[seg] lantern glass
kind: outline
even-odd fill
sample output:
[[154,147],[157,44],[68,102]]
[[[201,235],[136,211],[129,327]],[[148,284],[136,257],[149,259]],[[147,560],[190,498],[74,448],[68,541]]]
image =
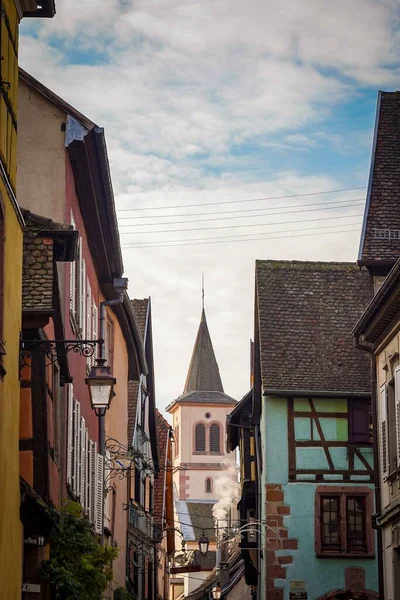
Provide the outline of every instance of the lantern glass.
[[212,589],[212,593],[214,600],[219,600],[221,597],[221,588],[218,586],[217,586]]
[[110,407],[110,402],[114,395],[113,388],[116,383],[116,379],[111,376],[110,368],[104,365],[105,359],[96,359],[96,366],[92,367],[88,377],[86,379],[86,383],[88,386],[90,395],[91,405],[97,414],[104,414],[106,410]]
[[199,542],[198,542],[200,554],[203,556],[206,556],[209,546],[209,540],[207,537],[203,536],[201,538],[200,536]]

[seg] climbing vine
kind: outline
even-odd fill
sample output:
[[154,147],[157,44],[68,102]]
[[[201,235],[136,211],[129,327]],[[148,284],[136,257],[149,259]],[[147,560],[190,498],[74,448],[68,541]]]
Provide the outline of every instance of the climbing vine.
[[118,557],[118,549],[110,546],[103,547],[93,533],[88,520],[82,517],[80,503],[69,502],[60,510],[58,527],[54,529],[51,538],[49,559],[42,563],[42,578],[50,583],[51,597],[55,600],[99,600],[107,585],[112,579],[112,561]]

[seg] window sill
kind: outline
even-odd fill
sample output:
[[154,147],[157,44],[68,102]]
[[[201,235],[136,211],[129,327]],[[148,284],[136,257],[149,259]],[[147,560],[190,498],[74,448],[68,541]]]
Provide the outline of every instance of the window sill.
[[346,559],[360,558],[375,559],[375,553],[371,553],[345,552],[330,552],[316,552],[316,558],[342,558]]

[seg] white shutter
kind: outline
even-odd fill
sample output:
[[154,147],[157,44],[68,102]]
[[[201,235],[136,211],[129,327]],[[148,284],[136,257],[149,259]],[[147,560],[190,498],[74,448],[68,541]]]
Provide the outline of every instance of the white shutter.
[[103,524],[102,522],[103,518],[103,505],[104,483],[104,460],[103,455],[97,454],[96,471],[96,499],[95,530],[97,534],[102,534]]
[[[70,310],[74,317],[76,316],[76,261],[70,262]],[[75,228],[75,224],[73,216],[71,211],[71,225]]]
[[85,458],[86,472],[85,488],[84,501],[84,509],[86,514],[90,513],[89,512],[90,492],[90,444],[88,428],[86,428]]
[[[92,331],[92,339],[97,341],[98,337],[98,309],[95,303],[93,301],[92,308],[93,312],[92,321],[93,326]],[[96,344],[94,353],[92,357],[92,365],[95,365],[95,360],[98,356],[98,347]]]
[[[109,522],[111,518],[110,509],[110,499],[111,493],[108,491],[105,496],[104,501],[104,516]],[[109,469],[110,461],[110,454],[109,450],[106,450],[106,457],[104,469],[104,480],[107,480],[109,477],[110,467]]]
[[67,388],[67,398],[68,409],[67,437],[67,485],[71,487],[73,480],[73,466],[74,428],[74,410],[73,389],[73,385],[68,383]]
[[80,488],[80,404],[77,400],[74,403],[75,408],[74,411],[74,441],[73,464],[73,473],[74,473],[72,490],[74,495],[78,496]]
[[388,476],[389,468],[388,445],[388,433],[387,429],[388,425],[387,418],[387,386],[382,386],[380,394],[380,433],[381,455],[381,470],[383,478],[385,478]]
[[96,464],[97,448],[97,444],[90,439],[89,452],[89,474],[90,478],[89,493],[89,519],[91,523],[95,523],[96,503]]
[[396,418],[396,448],[397,466],[400,467],[400,367],[396,367],[394,378],[395,386],[395,396]]
[[77,276],[78,290],[76,302],[76,319],[78,327],[81,327],[82,315],[82,281],[83,259],[83,248],[82,239],[83,238],[79,237],[78,246],[78,259],[76,267],[77,271]]
[[[92,299],[91,288],[90,283],[87,277],[86,284],[86,339],[92,339]],[[87,357],[87,366],[90,370],[91,362],[91,357]]]
[[80,437],[81,441],[80,448],[80,501],[84,509],[85,507],[86,478],[87,469],[86,466],[87,457],[86,452],[86,428],[85,421],[84,417],[81,417],[80,428]]
[[87,310],[86,285],[86,264],[84,259],[82,260],[81,285],[81,321],[80,325],[81,331],[81,335],[82,339],[86,339],[86,314]]

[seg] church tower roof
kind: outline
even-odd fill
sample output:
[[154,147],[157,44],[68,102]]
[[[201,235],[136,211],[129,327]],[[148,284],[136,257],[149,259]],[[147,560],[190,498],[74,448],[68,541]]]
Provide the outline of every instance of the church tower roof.
[[190,364],[183,393],[186,394],[196,391],[203,391],[224,392],[223,386],[208,327],[204,308],[203,308],[199,327],[193,350]]

